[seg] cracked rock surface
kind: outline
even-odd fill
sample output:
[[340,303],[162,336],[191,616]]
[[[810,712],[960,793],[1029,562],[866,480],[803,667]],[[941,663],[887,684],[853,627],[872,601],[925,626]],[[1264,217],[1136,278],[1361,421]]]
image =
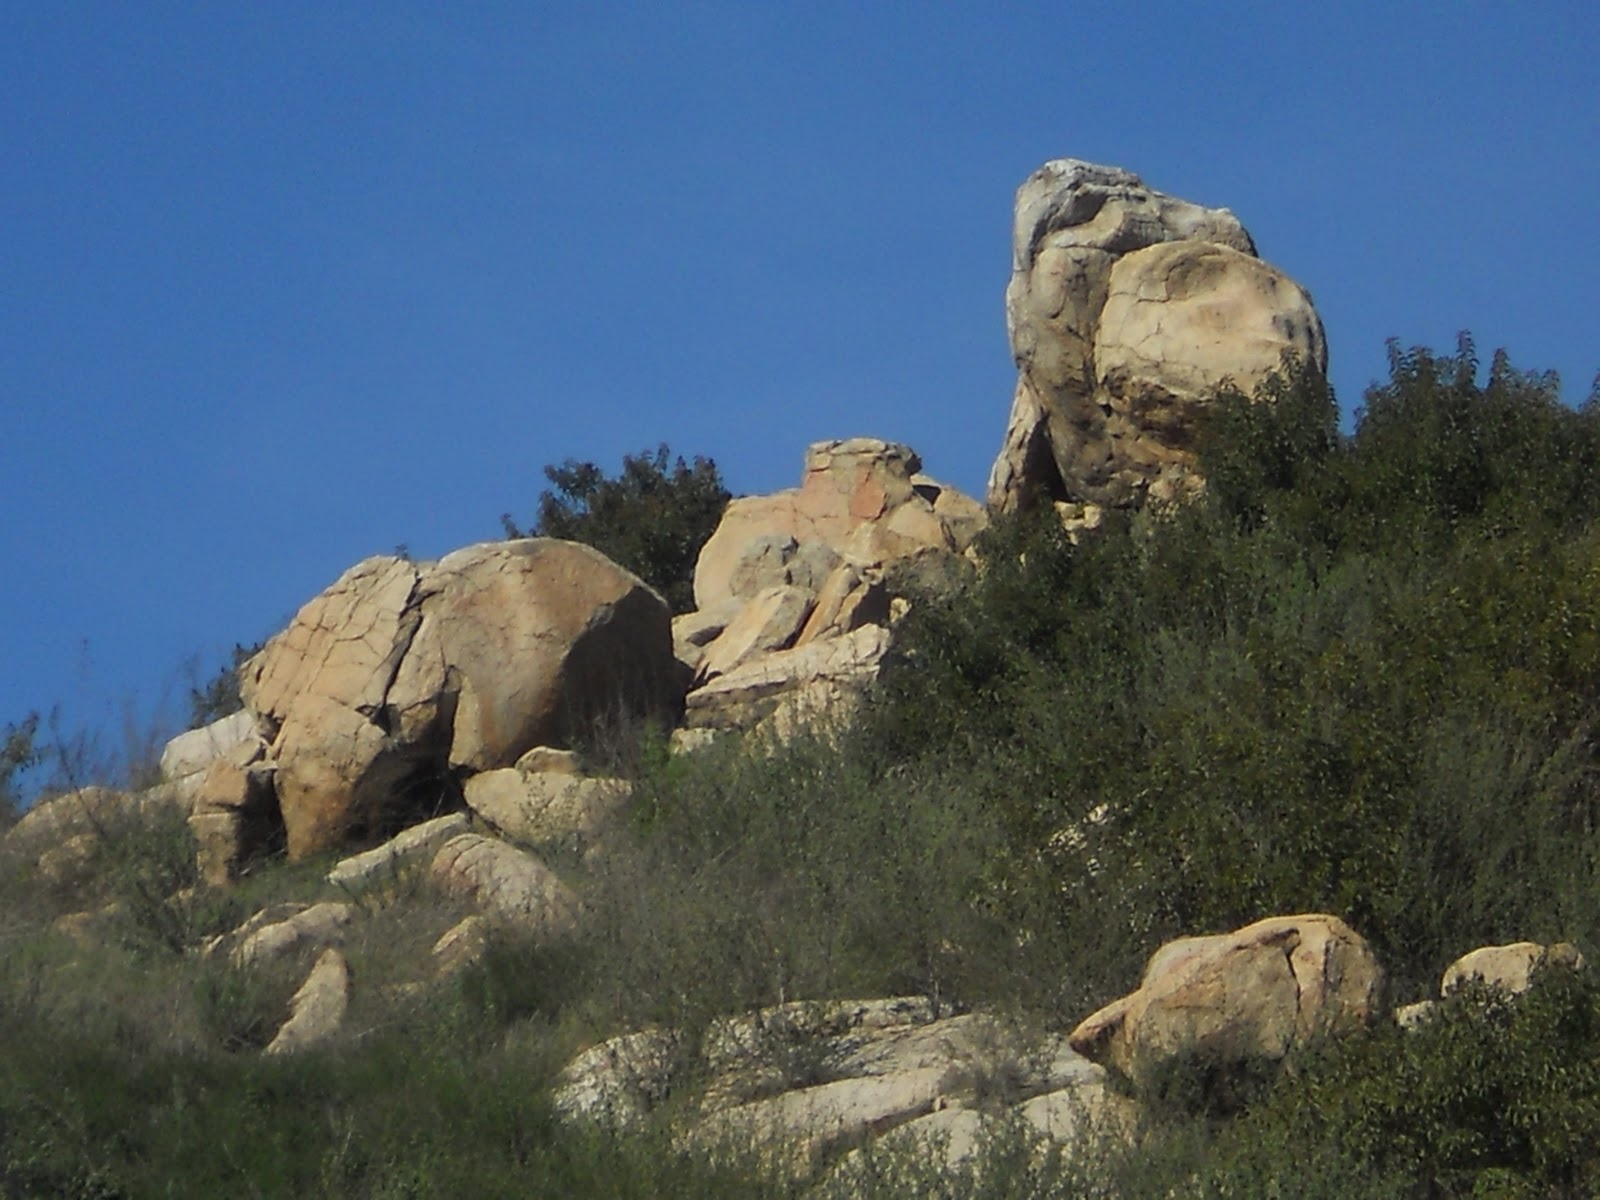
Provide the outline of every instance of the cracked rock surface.
[[1006,293],[1008,331],[1019,377],[1005,440],[990,476],[987,501],[992,512],[1012,511],[1035,491],[1059,502],[1129,507],[1149,496],[1170,501],[1194,487],[1192,441],[1196,419],[1210,393],[1227,378],[1248,393],[1290,353],[1325,373],[1327,354],[1322,326],[1308,292],[1257,256],[1253,240],[1230,210],[1205,207],[1155,191],[1130,171],[1068,159],[1049,161],[1024,182],[1016,196],[1012,275]]
[[1139,1085],[1153,1081],[1169,1063],[1194,1054],[1219,1067],[1240,1066],[1254,1059],[1281,1060],[1316,1037],[1369,1025],[1381,1014],[1383,973],[1365,940],[1334,915],[1309,914],[1269,918],[1228,934],[1178,939],[1163,946],[1148,962],[1139,989],[1101,1008],[1070,1033],[1071,1048],[1122,1073]]
[[528,539],[467,547],[428,564],[383,555],[360,562],[304,607],[242,672],[242,694],[268,744],[291,859],[391,832],[439,808],[454,772],[508,767],[534,745],[564,746],[584,723],[597,717],[652,712],[673,717],[681,706],[683,678],[673,655],[669,610],[655,591],[590,547],[553,539]]

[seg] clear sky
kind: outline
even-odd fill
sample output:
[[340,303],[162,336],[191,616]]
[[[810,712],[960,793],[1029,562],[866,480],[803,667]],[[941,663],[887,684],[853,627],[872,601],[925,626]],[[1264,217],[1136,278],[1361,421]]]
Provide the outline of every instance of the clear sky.
[[261,640],[355,560],[404,544],[422,558],[500,535],[499,513],[530,519],[545,464],[574,456],[615,468],[623,453],[657,445],[714,457],[736,493],[793,486],[809,441],[867,434],[911,443],[932,474],[978,495],[1004,430],[1013,379],[1003,320],[1012,192],[1041,161],[1066,155],[1135,169],[1155,188],[1237,212],[1267,258],[1311,289],[1327,326],[1336,389],[1348,409],[1385,369],[1385,339],[1451,349],[1461,328],[1523,367],[1560,370],[1569,402],[1583,400],[1600,361],[1595,315],[1600,286],[1600,4],[1588,3],[871,3],[403,3],[139,4],[14,0],[0,9],[0,544],[0,723],[59,704],[70,725],[113,724],[127,705],[182,716],[185,661],[209,674],[233,642]]

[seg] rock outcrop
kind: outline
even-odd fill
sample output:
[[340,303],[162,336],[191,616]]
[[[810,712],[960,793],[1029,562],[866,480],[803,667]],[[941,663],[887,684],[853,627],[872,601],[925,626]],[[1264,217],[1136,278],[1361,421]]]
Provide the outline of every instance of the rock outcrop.
[[528,769],[522,765],[479,773],[467,781],[464,788],[465,803],[476,816],[514,841],[533,844],[556,844],[566,849],[585,850],[625,813],[631,794],[631,785],[624,779],[586,777],[567,770]]
[[1366,941],[1336,917],[1315,914],[1270,918],[1228,934],[1180,939],[1164,946],[1149,960],[1139,989],[1090,1015],[1069,1036],[1074,1050],[1110,1066],[1137,1083],[1152,1083],[1170,1063],[1196,1058],[1224,1071],[1257,1060],[1282,1060],[1318,1037],[1351,1031],[1371,1024],[1381,1010],[1383,974]]
[[1019,377],[1004,443],[990,475],[987,500],[991,512],[1008,512],[1035,496],[1072,506],[1064,515],[1081,522],[1105,507],[1181,497],[1194,487],[1192,440],[1197,416],[1209,395],[1226,379],[1247,392],[1291,355],[1326,371],[1326,346],[1320,319],[1306,290],[1257,257],[1254,243],[1234,214],[1161,194],[1122,169],[1067,159],[1048,162],[1025,181],[1016,196],[1011,279],[1006,294],[1008,331]]
[[695,1046],[673,1029],[649,1029],[621,1036],[585,1051],[564,1069],[554,1103],[567,1116],[626,1126],[636,1122],[690,1080],[702,1081],[681,1136],[686,1145],[757,1147],[796,1175],[812,1173],[840,1152],[891,1132],[931,1140],[957,1130],[970,1154],[985,1127],[1018,1115],[1040,1134],[1067,1138],[1080,1127],[1082,1113],[1115,1102],[1104,1093],[1105,1070],[1074,1052],[1061,1037],[1022,1031],[984,1013],[951,1014],[920,998],[788,1004],[716,1021]]
[[266,737],[291,859],[389,831],[430,814],[449,798],[452,774],[508,766],[532,746],[564,744],[588,721],[644,713],[673,717],[680,710],[684,679],[672,652],[670,615],[659,595],[589,546],[549,539],[527,539],[467,547],[431,564],[380,556],[357,564],[314,600],[242,670],[242,694]]
[[1585,964],[1583,956],[1576,946],[1565,942],[1548,945],[1532,942],[1521,942],[1476,949],[1452,963],[1443,974],[1440,991],[1446,997],[1473,979],[1515,995],[1528,991],[1535,973],[1546,966],[1564,967],[1570,970],[1582,970]]
[[694,587],[697,610],[674,620],[675,651],[694,677],[684,723],[691,729],[749,729],[778,713],[784,729],[841,715],[851,699],[874,674],[884,651],[896,597],[911,579],[970,567],[962,557],[988,522],[981,504],[921,473],[921,460],[908,446],[869,438],[814,443],[807,451],[800,488],[734,500],[698,558]]

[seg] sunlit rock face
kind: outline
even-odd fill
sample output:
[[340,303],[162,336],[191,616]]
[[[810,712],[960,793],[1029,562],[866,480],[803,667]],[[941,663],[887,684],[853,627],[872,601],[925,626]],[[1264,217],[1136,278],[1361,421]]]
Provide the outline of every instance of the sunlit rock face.
[[991,472],[987,500],[991,512],[1013,511],[1029,497],[1093,506],[1128,507],[1149,498],[1177,499],[1195,486],[1193,443],[1197,418],[1217,386],[1227,379],[1247,393],[1291,355],[1325,373],[1327,356],[1322,324],[1306,290],[1258,257],[1250,235],[1228,209],[1208,208],[1149,189],[1136,174],[1117,168],[1064,159],[1047,162],[1021,185],[1015,203],[1012,273],[1006,294],[1008,330],[1019,377],[1004,444]]

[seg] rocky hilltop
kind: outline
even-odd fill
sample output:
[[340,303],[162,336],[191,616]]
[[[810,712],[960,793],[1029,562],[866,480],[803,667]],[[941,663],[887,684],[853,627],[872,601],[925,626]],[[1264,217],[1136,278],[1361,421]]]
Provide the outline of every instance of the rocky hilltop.
[[[654,870],[631,782],[583,751],[596,729],[669,729],[671,762],[731,745],[758,761],[805,731],[824,744],[849,722],[914,605],[991,569],[977,548],[991,520],[1048,501],[1076,539],[1114,508],[1177,507],[1203,490],[1193,445],[1200,415],[1222,386],[1248,391],[1288,361],[1326,372],[1324,330],[1307,291],[1264,260],[1234,214],[1162,194],[1128,171],[1066,159],[1047,162],[1018,189],[1005,306],[1018,383],[984,503],[936,481],[908,445],[866,436],[816,442],[803,452],[796,488],[733,500],[698,556],[693,611],[674,617],[654,590],[589,546],[539,537],[470,546],[429,563],[382,555],[356,564],[315,597],[241,669],[242,711],[171,741],[161,758],[162,782],[139,793],[88,787],[43,801],[8,831],[0,848],[20,875],[57,894],[90,893],[108,841],[169,818],[188,823],[204,888],[156,900],[190,912],[208,896],[245,895],[280,857],[300,866],[296,889],[201,937],[170,935],[183,956],[237,971],[297,962],[297,989],[255,1050],[299,1056],[336,1043],[365,981],[351,946],[426,929],[425,970],[371,984],[395,1005],[417,1003],[483,960],[507,929],[545,966],[585,941],[621,940],[626,891]],[[562,1120],[626,1129],[667,1111],[677,1147],[743,1142],[774,1148],[783,1170],[844,1196],[872,1166],[865,1144],[924,1146],[931,1161],[958,1164],[1003,1127],[1063,1143],[1091,1129],[1122,1143],[1139,1136],[1140,1103],[1198,1059],[1225,1077],[1275,1069],[1324,1039],[1381,1026],[1427,1027],[1432,1000],[1393,1014],[1378,953],[1339,915],[1299,912],[1153,946],[1138,987],[1067,1028],[1017,1030],[997,1010],[969,1011],[958,995],[791,997],[776,965],[773,1004],[712,1014],[693,1029],[655,1019],[592,1038],[560,1070],[552,1101]],[[1440,995],[1482,985],[1521,994],[1540,970],[1583,966],[1574,946],[1525,942],[1478,949],[1445,972]],[[1102,804],[1080,821],[1047,828],[1029,861],[1056,861],[1109,816]],[[55,930],[87,946],[119,917],[113,906],[68,912]],[[1093,857],[1058,888],[1097,886]],[[959,952],[947,938],[922,949],[927,963]]]

